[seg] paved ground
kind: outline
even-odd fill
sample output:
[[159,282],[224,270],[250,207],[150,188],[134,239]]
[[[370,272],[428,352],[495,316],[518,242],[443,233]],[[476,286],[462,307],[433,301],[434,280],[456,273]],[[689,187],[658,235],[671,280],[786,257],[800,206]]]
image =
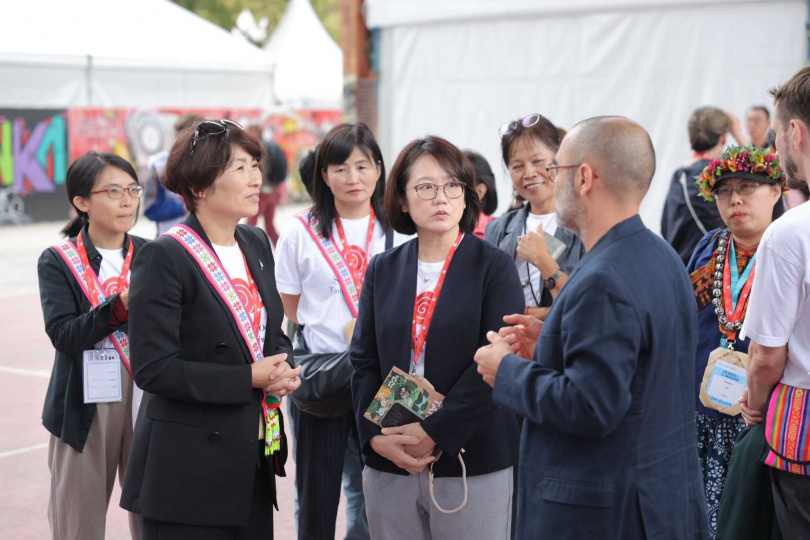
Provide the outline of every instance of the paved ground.
[[[59,230],[65,223],[41,223],[31,225],[12,227],[0,227],[0,412],[0,533],[0,540],[43,540],[49,537],[47,510],[50,478],[46,462],[48,434],[41,424],[41,411],[53,359],[53,349],[45,333],[39,301],[36,268],[37,259],[42,250],[59,240]],[[294,538],[293,497],[294,464],[290,462],[287,468],[289,477],[277,480],[280,512],[276,513],[275,538],[285,540]],[[107,540],[129,539],[125,513],[118,505],[121,489],[115,488],[107,517]],[[155,237],[152,222],[141,218],[133,233],[148,238]],[[279,210],[276,221],[282,228],[301,205]],[[337,539],[345,535],[345,516],[342,501],[337,524]]]

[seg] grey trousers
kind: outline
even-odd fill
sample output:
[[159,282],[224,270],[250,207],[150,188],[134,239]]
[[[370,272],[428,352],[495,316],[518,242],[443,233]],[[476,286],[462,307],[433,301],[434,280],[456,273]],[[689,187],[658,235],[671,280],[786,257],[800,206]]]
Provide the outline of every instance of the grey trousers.
[[[444,514],[435,507],[430,497],[427,467],[420,474],[404,476],[382,472],[366,466],[363,471],[363,487],[366,503],[366,509],[372,540],[509,540],[511,535],[511,514],[513,487],[512,468],[477,476],[468,476],[468,501],[463,509],[453,514]],[[434,479],[436,501],[445,509],[457,508],[463,498],[463,486],[461,477],[439,478]]]
[[[117,472],[119,484],[123,485],[133,432],[132,409],[132,379],[122,364],[122,401],[117,403],[103,403],[98,405],[83,451],[79,452],[52,435],[49,442],[48,463],[51,475],[51,486],[48,512],[52,540],[105,540],[106,516]],[[136,514],[129,514],[129,526],[132,539],[139,540],[139,526]]]

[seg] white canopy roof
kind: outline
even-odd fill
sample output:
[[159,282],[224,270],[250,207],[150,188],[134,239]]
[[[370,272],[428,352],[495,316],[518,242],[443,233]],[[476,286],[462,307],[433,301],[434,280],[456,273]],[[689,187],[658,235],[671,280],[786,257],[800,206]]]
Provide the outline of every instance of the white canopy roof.
[[261,50],[168,0],[27,0],[3,6],[3,30],[0,34],[0,80],[4,81],[0,95],[0,107],[32,107],[105,106],[138,107],[171,106],[200,107],[268,107],[272,105],[271,63]]
[[294,107],[316,107],[339,108],[341,104],[343,84],[343,56],[340,48],[326,31],[308,0],[290,0],[282,18],[264,48],[274,67],[274,90],[276,97],[286,105]]

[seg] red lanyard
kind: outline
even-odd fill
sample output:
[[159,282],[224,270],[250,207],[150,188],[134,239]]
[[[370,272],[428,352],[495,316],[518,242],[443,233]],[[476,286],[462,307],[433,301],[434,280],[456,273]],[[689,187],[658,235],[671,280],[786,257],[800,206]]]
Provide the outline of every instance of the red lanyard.
[[699,152],[695,152],[692,157],[693,159],[710,160],[712,159],[709,156],[704,153]]
[[[731,275],[730,270],[729,257],[726,257],[726,263],[723,270],[723,293],[724,307],[728,324],[741,322],[742,316],[746,302],[753,284],[756,266],[752,268],[747,280],[741,292],[735,309],[732,302],[731,287]],[[736,331],[729,335],[730,340],[736,339]],[[730,249],[734,249],[730,242]]]
[[339,217],[335,221],[341,243],[341,252],[350,272],[359,296],[366,271],[369,263],[375,224],[375,215],[372,207],[370,211],[365,257],[360,267],[360,273],[349,263],[350,255],[349,246],[342,223]]
[[457,238],[448,253],[436,286],[427,308],[422,324],[421,332],[417,334],[417,326],[418,308],[419,304],[415,301],[412,328],[412,346],[414,353],[414,371],[419,357],[424,347],[426,340],[429,328],[448,268],[453,257],[463,236],[463,232],[459,231]]
[[260,298],[257,287],[244,255],[240,247],[240,252],[242,255],[252,301],[252,324],[257,341],[261,338],[259,332],[261,321],[261,313]]
[[[96,276],[89,263],[83,240],[81,231],[77,237],[77,246],[79,255],[83,266],[85,277],[85,281],[91,293],[91,303],[94,309],[101,303],[101,294],[99,280],[91,280],[95,282],[91,286],[91,281],[90,276]],[[128,286],[128,281],[127,276],[129,272],[132,260],[134,243],[130,240],[128,251],[123,264],[121,273],[118,279],[118,293],[122,293]]]

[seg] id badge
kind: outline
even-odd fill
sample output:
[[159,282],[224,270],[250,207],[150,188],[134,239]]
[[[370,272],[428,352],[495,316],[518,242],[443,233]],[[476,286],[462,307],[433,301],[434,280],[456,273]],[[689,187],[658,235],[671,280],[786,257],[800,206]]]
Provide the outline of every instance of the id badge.
[[121,361],[118,352],[114,349],[94,349],[83,351],[83,381],[84,403],[98,403],[121,402],[123,398],[122,393]]
[[746,371],[748,356],[747,354],[723,348],[718,348],[710,354],[700,389],[699,399],[704,406],[730,416],[735,416],[740,413],[741,407],[738,401],[743,392],[747,388]]

